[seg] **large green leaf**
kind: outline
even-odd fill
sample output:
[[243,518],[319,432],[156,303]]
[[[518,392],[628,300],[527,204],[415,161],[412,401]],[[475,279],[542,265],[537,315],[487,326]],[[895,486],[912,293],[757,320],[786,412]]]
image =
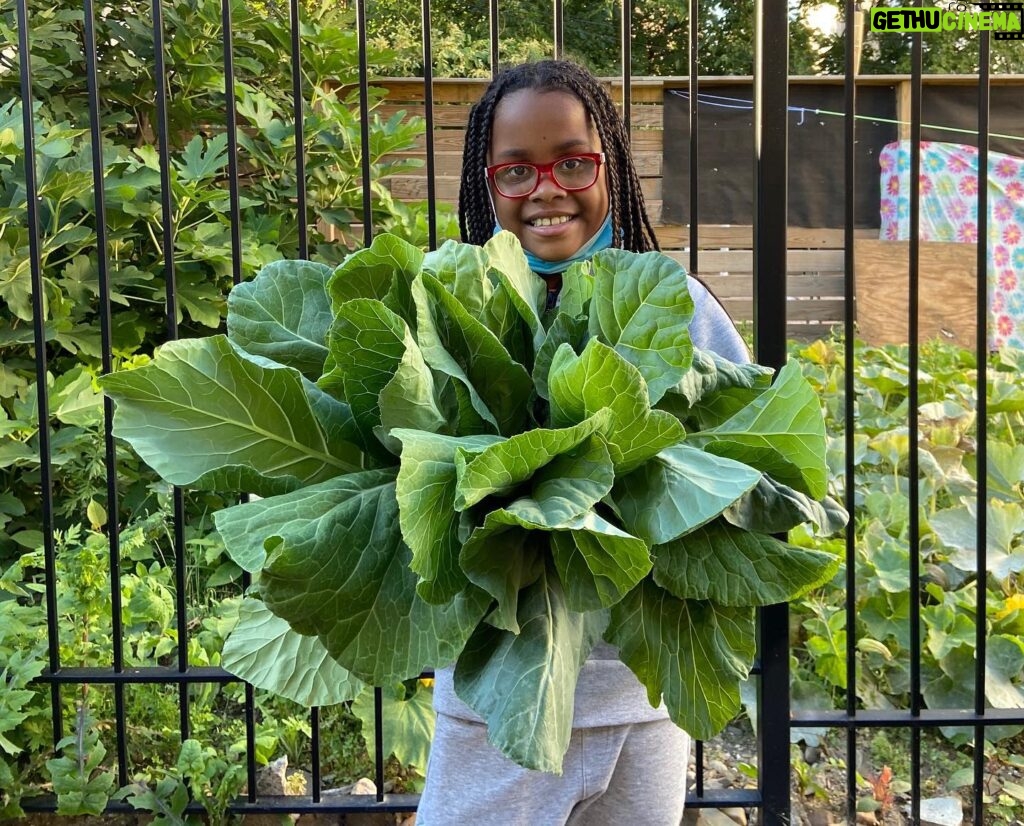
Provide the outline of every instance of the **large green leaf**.
[[671,412],[682,420],[696,416],[702,428],[720,424],[752,400],[770,385],[774,370],[752,363],[734,363],[711,351],[694,349],[690,368],[676,384],[662,398],[658,406]]
[[462,382],[468,391],[473,408],[502,434],[507,435],[523,431],[529,419],[529,400],[533,384],[525,368],[514,360],[491,331],[475,318],[431,275],[423,273],[414,281],[412,290],[417,310],[417,337],[425,360],[432,367]]
[[380,300],[410,324],[415,324],[415,312],[411,298],[410,287],[413,280],[420,271],[424,260],[424,252],[395,235],[382,234],[375,237],[370,246],[352,253],[336,269],[328,281],[327,288],[336,311],[344,302],[357,298],[371,298]]
[[664,543],[689,532],[715,518],[757,484],[762,474],[745,464],[681,444],[665,449],[634,472],[620,478],[613,492],[613,498],[624,523],[632,532],[652,545]]
[[558,501],[523,497],[502,508],[487,513],[482,524],[473,530],[462,547],[459,558],[462,569],[471,581],[489,593],[498,603],[489,620],[494,626],[519,633],[516,617],[520,590],[534,581],[550,548],[572,610],[585,611],[607,607],[618,601],[651,570],[649,547],[641,540],[628,534],[592,511],[567,517]]
[[536,350],[534,335],[517,304],[522,304],[513,295],[512,287],[505,281],[499,280],[483,310],[480,320],[497,338],[513,360],[527,367],[533,364]]
[[[987,510],[987,528],[985,538],[985,557],[987,570],[1000,581],[1024,570],[1024,551],[1021,547],[1019,539],[1024,533],[1024,508],[1021,504],[992,499]],[[964,571],[975,571],[977,566],[977,504],[973,501],[966,505],[940,510],[929,518],[929,526],[945,547],[953,550],[948,559],[951,564]]]
[[606,617],[603,612],[576,613],[569,609],[556,575],[548,569],[525,591],[519,604],[518,623],[522,631],[517,635],[483,623],[476,629],[456,665],[454,681],[457,695],[487,721],[489,741],[510,759],[527,768],[560,774],[571,733],[576,685],[580,669],[602,631]]
[[563,275],[563,281],[559,301],[560,311],[572,317],[584,316],[589,319],[590,304],[593,297],[595,280],[591,261],[573,263]]
[[244,356],[223,336],[169,342],[151,363],[134,370],[110,374],[100,379],[102,389],[117,402],[114,434],[128,441],[145,461],[169,483],[202,489],[243,491],[269,496],[359,469],[359,452],[352,446],[345,455],[334,455],[312,408],[300,373],[290,368],[275,367]]
[[410,331],[406,330],[403,354],[392,378],[380,391],[378,398],[380,417],[380,425],[375,431],[379,439],[396,453],[398,443],[390,434],[394,428],[409,428],[432,432],[443,432],[454,428],[450,418],[442,404],[435,379]]
[[848,512],[837,502],[828,496],[819,502],[796,490],[780,483],[768,476],[762,475],[756,486],[724,511],[723,516],[731,523],[742,529],[764,533],[783,533],[803,523],[812,523],[821,535],[828,536],[842,529],[849,519]]
[[352,700],[364,689],[364,684],[350,674],[332,658],[317,637],[298,634],[282,619],[273,614],[260,599],[245,598],[240,605],[238,621],[225,640],[221,664],[226,670],[257,687],[290,699],[305,707],[326,706]]
[[572,610],[591,611],[609,607],[618,602],[648,574],[652,565],[650,552],[645,542],[623,531],[594,512],[583,515],[570,523],[567,531],[557,530],[552,536],[552,551],[557,571],[565,588],[567,603]]
[[819,400],[811,387],[803,377],[798,362],[790,361],[780,371],[773,385],[756,399],[719,426],[690,435],[691,442],[711,452],[742,461],[819,501],[826,495],[827,471],[825,452],[825,426]]
[[[337,477],[284,494],[237,504],[214,513],[214,523],[232,560],[244,570],[257,575],[266,563],[268,549],[264,543],[281,534],[296,537],[305,534],[309,525],[315,524],[326,514],[362,491],[365,484],[363,473]],[[394,470],[373,472],[384,476],[370,478],[394,478]],[[309,536],[309,551],[319,539],[315,536]]]
[[493,291],[493,286],[487,275],[487,256],[482,248],[472,245],[459,243],[453,240],[446,240],[438,249],[427,253],[424,257],[421,270],[431,274],[451,293],[455,296],[474,318],[480,319]]
[[739,683],[749,674],[755,652],[754,613],[753,608],[728,608],[701,601],[678,599],[647,578],[611,611],[611,623],[604,637],[619,648],[621,658],[647,688],[649,701],[655,707],[663,698],[671,719],[695,738],[706,740],[718,734],[740,709]]
[[990,438],[987,443],[988,457],[989,493],[1009,501],[1018,501],[1024,488],[1024,445],[1013,445]]
[[599,252],[593,257],[594,291],[590,309],[590,333],[613,347],[641,372],[647,384],[651,404],[657,403],[667,390],[678,383],[690,366],[692,353],[689,325],[695,308],[688,289],[686,272],[677,262],[659,253],[637,254],[613,248]]
[[587,334],[588,320],[586,316],[571,316],[564,312],[559,312],[551,324],[537,353],[532,373],[537,395],[544,399],[549,399],[548,377],[554,355],[563,343],[569,344],[576,353],[581,352]]
[[393,378],[399,367],[411,336],[405,322],[380,301],[373,299],[353,299],[343,304],[337,309],[335,322],[330,332],[331,371],[323,375],[319,382],[320,386],[345,399],[351,407],[353,416],[365,439],[373,441],[375,428],[381,425],[379,397],[382,390]]
[[827,581],[835,574],[841,560],[831,554],[792,546],[766,535],[741,530],[722,520],[716,520],[673,541],[654,547],[654,580],[680,599],[710,600],[720,605],[737,607],[767,605],[792,600]]
[[441,666],[454,661],[487,607],[488,598],[475,588],[467,589],[446,606],[429,605],[416,595],[416,576],[410,569],[411,553],[401,538],[393,469],[355,473],[341,480],[318,518],[295,520],[263,540],[270,551],[260,579],[261,596],[275,614],[285,619],[299,633],[317,635],[332,657],[357,677],[376,685],[386,685],[419,675],[426,666]]
[[[569,454],[586,441],[596,432],[606,431],[611,423],[611,412],[605,408],[576,425],[561,429],[533,429],[492,445],[477,453],[467,455],[461,452],[457,457],[458,481],[454,508],[461,511],[479,502],[487,496],[508,494],[557,457]],[[596,473],[601,474],[591,481],[604,491],[578,511],[585,510],[607,493],[606,481],[610,483],[613,471],[609,464],[604,472],[600,473],[601,468],[591,465]],[[575,474],[584,485],[590,481],[582,474]],[[548,479],[554,481],[558,477],[548,473]]]
[[229,293],[227,307],[227,328],[229,338],[246,352],[266,357],[285,366],[295,368],[314,381],[320,377],[327,354],[326,336],[332,322],[331,303],[325,286],[332,271],[326,265],[308,261],[278,261],[267,265],[251,281],[239,283]]
[[561,344],[553,358],[548,380],[551,405],[552,426],[561,427],[578,423],[607,407],[612,413],[613,423],[605,433],[617,473],[624,473],[637,467],[666,447],[680,442],[687,434],[677,419],[665,411],[651,410],[646,385],[639,371],[615,350],[595,339],[591,339],[580,356],[576,355],[569,344]]
[[[435,728],[436,715],[432,704],[433,692],[419,683],[410,695],[406,693],[404,684],[400,684],[395,691],[384,689],[381,693],[382,718],[384,722],[381,733],[384,754],[388,756],[393,754],[402,765],[415,767],[422,776],[425,772]],[[352,704],[351,711],[362,723],[363,735],[371,763],[376,759],[376,739],[373,735],[376,724],[375,692],[367,690],[360,694]]]
[[493,626],[517,634],[521,631],[517,617],[520,591],[537,580],[543,570],[544,558],[548,555],[549,535],[530,522],[517,516],[514,503],[509,509],[500,509],[487,514],[482,525],[474,529],[461,548],[458,561],[469,580],[489,594],[497,603],[486,619]]
[[530,269],[518,238],[511,232],[503,231],[488,239],[484,246],[491,268],[492,275],[505,286],[514,306],[526,323],[533,336],[534,349],[538,348],[545,337],[540,315],[546,303],[547,290],[546,283]]
[[411,568],[421,579],[418,590],[423,598],[434,603],[446,603],[465,588],[467,580],[458,563],[459,550],[458,527],[454,506],[457,486],[456,454],[460,450],[479,451],[499,441],[500,437],[484,435],[479,436],[455,437],[397,428],[391,434],[402,443],[401,465],[397,480],[397,497],[401,530],[406,542],[412,550]]

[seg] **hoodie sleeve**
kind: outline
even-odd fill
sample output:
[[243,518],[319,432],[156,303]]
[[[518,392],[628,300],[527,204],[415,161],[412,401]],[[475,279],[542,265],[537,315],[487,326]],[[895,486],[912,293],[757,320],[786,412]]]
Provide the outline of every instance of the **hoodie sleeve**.
[[713,351],[722,357],[735,363],[746,363],[751,361],[751,355],[745,343],[722,305],[699,280],[688,276],[688,287],[694,303],[694,315],[690,325],[690,332],[693,345],[700,349]]

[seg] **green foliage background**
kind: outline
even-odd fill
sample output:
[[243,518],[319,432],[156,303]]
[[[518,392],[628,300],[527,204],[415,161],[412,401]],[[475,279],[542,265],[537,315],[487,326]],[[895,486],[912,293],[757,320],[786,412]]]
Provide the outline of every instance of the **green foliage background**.
[[[435,77],[482,77],[490,74],[488,0],[432,0],[431,5],[432,45]],[[631,73],[641,76],[685,76],[689,74],[688,4],[663,0],[637,0],[633,3]],[[754,0],[705,0],[699,4],[699,73],[703,75],[749,75],[753,74]],[[621,74],[621,3],[617,0],[564,0],[564,54],[603,77]],[[789,0],[789,72],[794,75],[841,74],[845,71],[845,42],[843,33],[821,33],[810,23],[808,13],[820,6],[833,9],[840,19],[844,3],[840,0]],[[419,0],[368,0],[368,30],[375,43],[396,50],[391,72],[398,76],[423,76],[421,6]],[[500,4],[498,24],[501,63],[508,64],[553,54],[553,10],[549,0],[508,0]],[[925,73],[977,73],[979,35],[962,32],[960,37],[926,35],[922,40]],[[910,35],[875,33],[867,30],[859,70],[866,75],[910,73]],[[991,70],[996,73],[1024,72],[1024,52],[1015,41],[991,41]],[[870,5],[900,6],[903,0],[881,0]]]

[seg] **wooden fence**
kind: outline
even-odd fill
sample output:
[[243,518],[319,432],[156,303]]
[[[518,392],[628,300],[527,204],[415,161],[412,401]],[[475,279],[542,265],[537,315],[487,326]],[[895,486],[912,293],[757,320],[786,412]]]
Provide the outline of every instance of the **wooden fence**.
[[[845,285],[844,231],[840,228],[789,228],[787,269],[788,333],[794,339],[812,339],[824,336],[843,321]],[[648,208],[662,250],[689,267],[689,227],[663,221],[663,96],[669,88],[686,88],[686,79],[634,79],[631,86],[630,124],[633,155]],[[858,324],[873,342],[897,341],[906,331],[904,290],[896,285],[907,284],[907,243],[879,241],[877,229],[858,229],[855,233],[856,281],[872,285],[867,301],[858,302]],[[965,305],[950,306],[943,298],[957,293],[967,301],[974,284],[974,245],[922,243],[920,278],[924,294],[937,297],[923,306],[922,337],[938,336],[966,342],[974,325],[973,312]],[[753,233],[750,225],[701,225],[698,234],[698,274],[715,291],[737,322],[753,320]],[[433,86],[433,132],[436,199],[443,204],[456,207],[466,122],[470,105],[478,99],[488,81],[476,79],[435,79]],[[386,118],[400,110],[423,116],[423,81],[418,79],[373,80],[373,84],[388,89],[388,97],[378,112]],[[426,172],[392,177],[388,184],[395,198],[419,201],[427,196]],[[909,96],[909,79],[902,77],[875,76],[858,78],[858,83],[894,85],[899,113],[904,112]],[[931,76],[929,82],[968,86],[977,79],[967,76]],[[425,160],[426,138],[421,138],[420,145],[402,156]],[[743,78],[702,78],[701,87],[737,82]],[[840,78],[793,78],[802,83],[842,83]],[[621,83],[607,82],[614,100],[621,102]],[[1002,82],[1024,85],[1022,77],[1005,77]],[[837,158],[837,180],[841,180],[841,158]],[[949,255],[958,263],[950,274]],[[863,174],[878,174],[878,170],[863,170]]]

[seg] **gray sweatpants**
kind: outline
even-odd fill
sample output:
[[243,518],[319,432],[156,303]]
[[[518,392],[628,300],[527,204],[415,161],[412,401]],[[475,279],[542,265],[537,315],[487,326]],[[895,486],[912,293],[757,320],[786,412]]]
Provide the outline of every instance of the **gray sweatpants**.
[[486,741],[486,725],[439,713],[426,776],[426,785],[417,814],[417,826],[596,826],[631,824],[650,826],[679,826],[683,815],[690,737],[667,719],[628,725],[574,729],[561,776],[525,769],[512,762]]

